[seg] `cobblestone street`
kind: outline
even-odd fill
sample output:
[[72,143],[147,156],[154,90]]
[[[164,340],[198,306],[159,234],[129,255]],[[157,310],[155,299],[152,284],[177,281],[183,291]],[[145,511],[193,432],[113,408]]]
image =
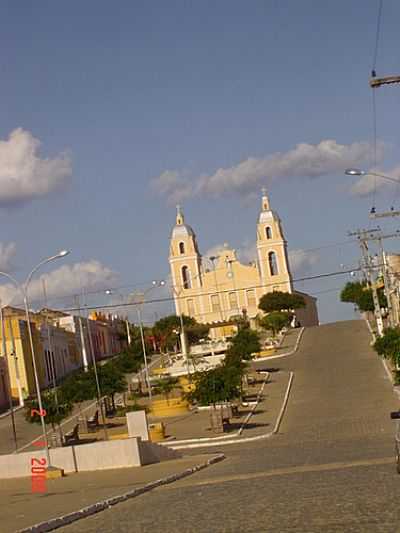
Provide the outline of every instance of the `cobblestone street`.
[[394,441],[394,425],[389,416],[390,411],[398,407],[399,402],[381,362],[369,346],[370,338],[366,325],[361,320],[331,324],[306,330],[297,353],[286,358],[257,363],[258,367],[272,367],[294,372],[294,381],[286,412],[278,435],[257,442],[213,448],[212,452],[223,451],[227,457],[225,461],[182,481],[153,491],[60,530],[65,533],[178,531],[187,532],[302,532],[306,533],[333,532],[400,532],[400,476],[396,475],[393,455]]

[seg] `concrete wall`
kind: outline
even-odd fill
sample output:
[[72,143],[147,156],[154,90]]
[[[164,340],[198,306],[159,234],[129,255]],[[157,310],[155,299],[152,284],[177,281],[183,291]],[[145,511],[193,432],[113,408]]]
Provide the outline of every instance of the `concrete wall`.
[[[179,453],[169,448],[148,442],[142,442],[140,438],[131,438],[124,440],[117,440],[51,449],[50,454],[52,465],[63,469],[67,473],[139,466],[181,457]],[[0,479],[23,477],[31,477],[31,458],[41,459],[46,457],[44,450],[40,449],[32,452],[6,455],[0,455]]]

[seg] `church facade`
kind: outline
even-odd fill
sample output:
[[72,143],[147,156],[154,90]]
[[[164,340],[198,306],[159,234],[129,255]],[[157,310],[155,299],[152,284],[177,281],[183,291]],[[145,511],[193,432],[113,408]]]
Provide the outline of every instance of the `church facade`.
[[302,295],[306,301],[306,308],[296,312],[296,319],[303,326],[318,325],[316,299],[306,294],[294,291],[287,252],[287,243],[283,234],[281,221],[277,213],[271,209],[268,196],[263,189],[261,208],[258,219],[256,237],[257,260],[249,264],[241,264],[234,250],[225,245],[219,255],[207,258],[207,265],[200,253],[195,233],[191,227],[185,223],[184,216],[178,205],[177,210],[176,222],[171,235],[169,260],[171,272],[176,313],[191,316],[199,322],[217,325],[226,323],[236,316],[247,316],[251,321],[261,312],[258,308],[259,299],[265,294],[272,291],[295,292]]

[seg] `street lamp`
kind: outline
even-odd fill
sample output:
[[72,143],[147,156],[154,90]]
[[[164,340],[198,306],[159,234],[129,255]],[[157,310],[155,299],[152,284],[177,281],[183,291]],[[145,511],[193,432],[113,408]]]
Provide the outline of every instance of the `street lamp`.
[[51,462],[48,444],[46,428],[39,381],[34,347],[32,331],[30,321],[29,313],[28,292],[29,284],[33,276],[40,267],[54,260],[64,257],[70,253],[68,250],[61,250],[59,253],[43,260],[31,270],[31,271],[23,284],[20,284],[14,277],[9,274],[4,272],[0,272],[1,275],[9,279],[21,294],[23,298],[28,331],[29,340],[30,344],[34,374],[36,391],[44,440],[48,466],[51,467]]
[[145,368],[145,372],[148,389],[149,399],[150,403],[152,402],[152,398],[151,385],[148,367],[147,358],[147,354],[144,335],[143,328],[140,305],[144,303],[145,295],[155,288],[160,287],[166,285],[164,280],[152,280],[152,286],[141,293],[132,293],[130,296],[133,300],[138,299],[140,300],[136,302],[134,301],[131,302],[137,305],[137,312],[140,331]]
[[400,179],[396,179],[382,174],[371,171],[365,171],[360,169],[354,168],[349,168],[345,170],[345,174],[351,176],[364,176],[369,175],[379,177],[395,183],[400,183]]
[[[127,335],[128,345],[129,347],[131,344],[131,337],[129,323],[128,319],[126,317],[125,322]],[[108,288],[105,292],[105,294],[110,296],[111,295],[116,294],[121,297],[121,298],[123,302],[124,296],[125,295],[123,295],[117,291],[109,289]]]

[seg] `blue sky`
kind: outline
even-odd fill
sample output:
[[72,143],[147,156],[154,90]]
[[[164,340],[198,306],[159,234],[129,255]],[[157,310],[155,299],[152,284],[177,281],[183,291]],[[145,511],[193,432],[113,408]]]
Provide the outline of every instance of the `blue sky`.
[[[373,164],[373,147],[357,143],[372,143],[372,95],[367,83],[373,58],[378,0],[319,2],[309,0],[189,2],[72,1],[68,2],[2,2],[0,6],[0,73],[0,222],[2,226],[0,265],[21,280],[38,261],[61,248],[71,248],[64,271],[53,274],[49,292],[54,305],[70,305],[70,298],[53,299],[79,290],[79,284],[89,284],[89,291],[111,286],[141,289],[168,275],[168,240],[175,216],[173,187],[161,187],[160,179],[167,171],[190,190],[182,200],[186,219],[197,232],[201,253],[225,241],[239,249],[249,248],[255,239],[255,224],[260,204],[259,191],[266,184],[274,207],[280,214],[290,250],[309,250],[295,272],[295,277],[333,271],[356,264],[359,254],[355,243],[314,250],[324,245],[347,241],[347,230],[368,226],[372,195],[353,194],[350,190],[355,181],[343,176],[341,169],[353,155],[367,169]],[[400,88],[392,85],[376,92],[379,169],[397,175],[399,167],[397,129]],[[384,0],[381,36],[377,64],[378,74],[400,73],[400,54],[398,44],[399,2]],[[355,317],[352,308],[339,303],[337,292],[324,292],[344,285],[346,277],[303,283],[298,288],[318,295],[322,322]],[[374,203],[379,210],[399,205],[399,189],[380,186]],[[245,177],[250,157],[261,163],[251,180]],[[332,161],[323,151],[321,143],[330,140],[337,149]],[[302,144],[309,148],[293,162],[293,151]],[[148,320],[165,309],[153,307],[147,311]],[[220,168],[228,169],[223,183],[215,174]],[[400,247],[391,241],[387,249],[397,251]],[[272,154],[279,164],[271,167]],[[92,303],[105,301],[93,296]],[[47,270],[60,269],[61,263]]]

